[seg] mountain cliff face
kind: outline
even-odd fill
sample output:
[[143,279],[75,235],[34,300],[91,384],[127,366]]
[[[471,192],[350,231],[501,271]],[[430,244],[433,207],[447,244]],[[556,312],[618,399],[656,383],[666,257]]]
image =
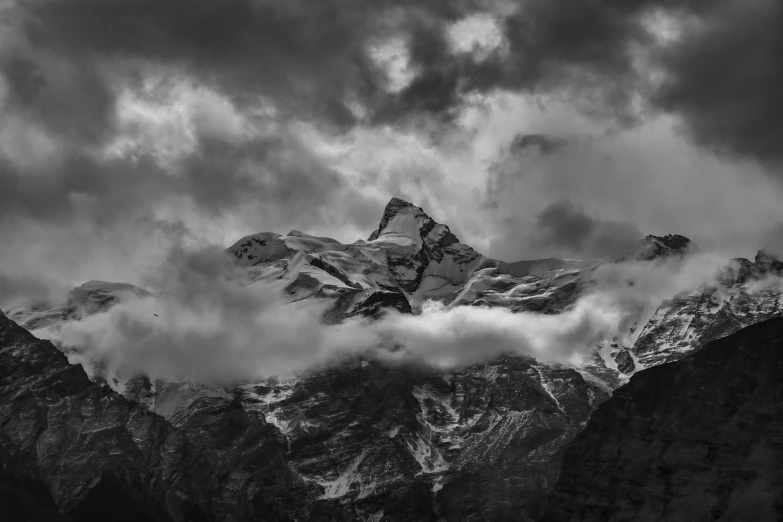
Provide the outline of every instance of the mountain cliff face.
[[446,520],[527,519],[539,511],[543,493],[556,479],[558,450],[579,431],[596,404],[608,396],[601,388],[585,381],[579,373],[569,368],[552,368],[528,358],[505,356],[489,363],[478,364],[447,374],[409,367],[390,368],[368,359],[313,374],[300,380],[240,387],[244,407],[262,413],[279,428],[289,448],[286,459],[303,479],[324,488],[321,498],[355,506],[364,512],[393,520],[402,499],[409,504],[415,500],[418,512],[436,514]]
[[329,298],[336,300],[333,316],[367,315],[377,311],[376,302],[403,312],[410,312],[410,302],[454,294],[484,258],[470,247],[459,242],[447,226],[437,223],[418,207],[394,197],[386,207],[378,229],[367,240],[345,245],[329,238],[317,237],[294,231],[285,236],[269,233],[247,236],[228,249],[240,265],[248,267],[249,280],[279,279],[291,282],[285,289],[291,300],[299,300],[312,297]]
[[129,521],[275,520],[288,521],[306,519],[357,520],[355,515],[338,505],[320,501],[320,488],[302,480],[284,459],[287,449],[278,429],[252,408],[243,408],[239,395],[231,398],[200,397],[169,421],[106,387],[91,381],[79,365],[69,365],[65,356],[47,341],[40,341],[0,313],[0,512],[10,521],[45,520],[102,521],[106,520]]
[[584,430],[566,451],[560,480],[549,502],[550,508],[546,521],[670,520],[775,521],[783,519],[783,338],[783,319],[774,319],[744,329],[726,338],[710,343],[700,351],[680,361],[655,367],[638,373],[595,412]]
[[[0,321],[0,457],[4,487],[19,489],[76,520],[106,519],[119,520],[253,520],[261,516],[269,520],[293,520],[318,514],[326,520],[381,520],[437,520],[441,502],[447,506],[441,515],[452,521],[489,513],[496,517],[538,508],[527,504],[541,488],[539,475],[551,475],[546,459],[586,421],[599,391],[587,386],[576,371],[543,367],[533,361],[506,357],[489,365],[478,365],[446,377],[420,368],[392,367],[363,359],[295,381],[240,386],[231,397],[201,396],[178,409],[166,419],[88,379],[80,365],[71,365],[50,342],[38,340],[2,315]],[[489,491],[485,480],[504,474],[507,492]],[[472,497],[488,506],[465,504]],[[519,478],[519,468],[526,468],[531,475]],[[450,501],[457,495],[462,504]]]
[[707,342],[725,336],[742,328],[783,314],[782,286],[780,277],[783,269],[781,262],[764,251],[759,251],[753,263],[743,258],[731,260],[714,283],[676,297],[668,302],[662,303],[643,327],[631,350],[635,354],[640,367],[649,367],[678,359],[697,350]]
[[[216,520],[245,520],[262,513],[270,520],[316,519],[329,520],[534,520],[543,512],[549,492],[558,479],[563,450],[585,426],[592,412],[635,372],[696,353],[707,342],[781,313],[781,261],[761,251],[754,261],[732,260],[711,285],[692,289],[647,309],[631,310],[621,330],[603,341],[581,365],[544,364],[531,358],[509,354],[453,371],[384,363],[369,357],[353,358],[335,366],[307,374],[225,387],[207,383],[152,381],[144,375],[117,378],[102,374],[100,361],[85,361],[75,346],[66,354],[87,367],[94,383],[47,344],[47,363],[79,376],[79,394],[96,394],[112,405],[93,410],[101,435],[133,422],[153,423],[160,432],[141,446],[103,444],[109,468],[128,451],[128,473],[110,476],[107,483],[150,515],[185,520],[191,511]],[[435,299],[448,306],[499,306],[515,312],[560,314],[601,283],[595,277],[602,268],[629,263],[667,263],[686,259],[695,249],[684,236],[647,236],[635,251],[607,260],[544,259],[506,263],[479,255],[416,206],[396,198],[387,205],[379,225],[368,239],[349,244],[292,230],[289,234],[260,233],[245,237],[227,250],[246,274],[243,284],[279,280],[286,300],[322,300],[331,304],[323,320],[336,323],[350,317],[380,318],[389,307],[403,313],[418,313],[424,300]],[[124,299],[149,298],[150,293],[130,285],[92,281],[74,290],[61,305],[13,311],[9,316],[39,336],[56,339],[59,326],[101,311]],[[52,490],[62,480],[53,466],[12,464],[8,476],[24,478],[38,497],[52,491],[48,506],[71,514],[101,482],[90,469],[75,467],[67,476],[80,486],[67,490]],[[42,427],[52,416],[34,394],[19,397],[19,406]],[[94,460],[89,445],[50,449],[63,467],[69,459]],[[57,413],[57,423],[78,434],[84,421],[71,406]],[[147,452],[171,457],[165,480],[152,469],[156,459]],[[49,403],[73,404],[69,392],[52,388]],[[32,442],[28,443],[28,462],[36,463]],[[13,352],[15,365],[29,355]],[[45,345],[27,336],[29,346]],[[23,414],[9,410],[9,419]]]
[[[262,419],[235,407],[228,401],[213,405],[181,430],[143,407],[90,380],[80,366],[68,364],[66,357],[47,341],[40,341],[0,313],[0,483],[4,489],[33,498],[30,504],[64,513],[74,520],[201,520],[234,516],[238,520],[266,509],[283,521],[288,515],[281,512],[282,500],[296,494],[297,481],[288,480],[276,431]],[[21,513],[11,511],[7,520],[27,520],[28,510]],[[9,504],[9,510],[25,508]],[[53,513],[40,515],[44,520]]]

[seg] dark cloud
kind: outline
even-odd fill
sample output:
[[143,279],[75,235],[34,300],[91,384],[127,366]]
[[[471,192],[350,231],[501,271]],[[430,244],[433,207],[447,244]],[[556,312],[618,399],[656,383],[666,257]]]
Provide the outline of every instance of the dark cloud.
[[30,49],[14,49],[6,58],[0,50],[0,72],[5,78],[8,90],[8,103],[14,108],[16,113],[39,122],[61,139],[82,144],[93,144],[103,142],[114,123],[114,95],[103,74],[89,57],[70,53],[65,60],[52,56],[34,56]]
[[556,137],[543,134],[519,134],[513,140],[509,148],[511,153],[523,153],[531,149],[538,151],[541,155],[548,155],[562,148],[567,143],[563,139]]
[[110,220],[115,216],[129,217],[125,212],[138,207],[143,201],[152,202],[158,193],[157,181],[164,182],[163,178],[158,176],[159,170],[154,163],[145,158],[136,163],[108,160],[100,162],[78,151],[70,151],[54,165],[32,172],[28,169],[16,167],[0,156],[0,183],[4,189],[0,192],[0,218],[15,215],[29,216],[42,221],[66,221],[79,212],[85,212],[94,216],[96,220]]
[[[151,213],[157,204],[171,197],[187,197],[208,214],[232,213],[256,203],[246,220],[265,228],[350,223],[363,228],[368,206],[383,203],[360,193],[312,151],[312,146],[288,126],[292,122],[309,121],[334,131],[349,128],[357,122],[345,102],[351,99],[370,101],[383,98],[384,73],[367,56],[366,43],[389,31],[386,15],[402,7],[404,25],[414,33],[415,61],[430,64],[445,52],[443,40],[436,51],[418,27],[440,27],[445,19],[456,19],[464,7],[450,7],[450,2],[431,2],[424,9],[411,2],[280,2],[189,0],[49,0],[23,3],[14,8],[15,31],[0,55],[0,80],[5,149],[0,148],[0,216],[20,215],[41,220],[64,220],[87,213],[100,223]],[[100,152],[121,134],[144,135],[146,129],[123,128],[118,114],[120,95],[130,90],[158,102],[161,110],[179,101],[166,98],[166,90],[182,78],[196,88],[203,85],[224,97],[244,115],[263,101],[272,107],[276,130],[270,135],[225,139],[197,128],[212,122],[194,122],[195,145],[176,166],[164,165],[148,149],[108,158]],[[385,104],[394,110],[439,112],[454,102],[440,96],[426,80]],[[148,75],[162,75],[162,92],[145,92]],[[52,146],[50,161],[41,161],[46,151],[36,150],[35,138]],[[150,141],[171,139],[174,132],[190,132],[163,129],[160,136],[146,137]],[[26,142],[22,149],[10,140],[9,135]]]
[[0,271],[0,306],[6,309],[18,306],[35,306],[55,297],[61,297],[68,289],[55,280],[41,275],[21,277],[17,274],[10,275]]
[[[783,151],[781,4],[774,0],[741,1],[593,0],[528,0],[516,12],[497,16],[505,42],[501,48],[487,55],[452,50],[448,31],[452,24],[472,14],[502,11],[498,4],[481,0],[295,0],[29,0],[4,9],[0,39],[0,220],[26,219],[64,226],[81,218],[101,229],[132,218],[153,223],[157,209],[178,198],[191,203],[202,221],[231,215],[245,228],[283,231],[294,228],[331,235],[342,226],[371,230],[384,192],[404,194],[421,205],[442,196],[440,173],[394,174],[375,193],[366,182],[374,174],[360,171],[364,186],[330,165],[300,125],[309,123],[334,140],[351,130],[390,126],[407,131],[422,118],[433,136],[478,95],[504,90],[526,93],[550,93],[591,113],[625,125],[644,117],[648,110],[661,110],[682,116],[684,130],[698,143],[734,156],[777,162]],[[176,109],[180,101],[165,94],[179,84],[216,93],[252,125],[269,125],[270,131],[229,136],[210,128],[216,118],[209,114],[188,122],[179,130],[165,128],[145,137],[144,125],[123,120],[120,109],[127,92],[155,102],[145,110],[156,114]],[[612,248],[611,236],[630,237],[633,226],[590,218],[579,210],[560,208],[559,219],[543,212],[538,246],[566,252],[596,252]],[[519,224],[516,197],[508,191],[531,165],[514,160],[490,172],[484,209],[501,206],[497,235],[512,234]],[[388,92],[385,69],[373,61],[369,47],[394,35],[407,41],[412,80],[397,92]],[[684,22],[683,38],[663,46],[643,20],[657,9]],[[517,137],[509,152],[536,149],[538,157],[558,155],[564,142],[542,132]],[[190,133],[188,148],[173,160],[162,160],[152,149],[179,133]],[[148,140],[136,150],[107,156],[105,150],[118,136]],[[665,79],[659,87],[637,68],[640,48]],[[558,228],[562,220],[592,239],[581,243]],[[573,179],[549,175],[550,184],[574,185]],[[548,202],[572,195],[563,192],[545,197]],[[270,114],[256,116],[259,104],[270,108]],[[529,206],[527,220],[541,207]],[[161,85],[150,91],[151,76]]]
[[[783,4],[776,0],[756,0],[749,2],[736,0],[672,2],[664,0],[617,1],[605,0],[578,2],[540,0],[526,3],[526,8],[507,21],[507,34],[511,42],[511,84],[530,85],[531,80],[553,88],[552,81],[573,81],[577,92],[587,96],[588,110],[614,107],[621,120],[635,118],[634,95],[641,94],[653,109],[660,109],[682,117],[686,132],[699,144],[730,155],[778,163],[783,157],[783,83]],[[666,13],[683,24],[681,38],[660,48],[642,22],[643,18],[657,11]],[[646,84],[634,67],[632,50],[635,43],[646,48],[666,78],[661,88]]]
[[596,219],[587,215],[581,208],[568,201],[559,201],[551,204],[538,215],[537,221],[538,231],[533,241],[545,250],[557,252],[561,255],[588,258],[599,258],[623,252],[638,245],[643,236],[636,226],[630,223]]
[[[766,160],[780,158],[782,102],[777,94],[783,88],[783,37],[781,33],[781,4],[775,0],[738,1],[596,0],[575,3],[563,0],[531,0],[502,21],[508,51],[479,59],[469,53],[452,53],[446,34],[448,24],[470,14],[493,9],[493,3],[465,1],[416,3],[407,0],[262,2],[251,0],[41,0],[24,4],[24,36],[38,52],[5,65],[15,92],[43,112],[108,124],[111,101],[104,62],[120,58],[175,66],[228,93],[236,101],[247,101],[259,95],[272,99],[278,109],[348,129],[357,119],[345,102],[360,99],[370,110],[370,117],[386,123],[417,114],[447,115],[464,103],[465,95],[499,88],[526,91],[566,90],[586,111],[629,123],[639,117],[638,96],[645,97],[651,106],[683,115],[687,130],[699,143]],[[367,55],[367,45],[379,37],[401,33],[409,38],[410,62],[417,75],[400,93],[384,92],[384,74]],[[683,38],[662,49],[643,21],[656,11],[696,23],[688,24]],[[669,80],[656,91],[635,66],[635,50],[641,46],[651,52]],[[51,55],[63,60],[74,71],[69,81],[56,82],[53,65],[38,63]],[[69,101],[57,108],[55,101]],[[92,130],[80,129],[90,138]]]
[[716,7],[688,27],[681,42],[664,53],[660,58],[670,78],[655,96],[655,102],[664,109],[683,116],[688,134],[698,143],[725,154],[781,164],[783,160],[783,76],[783,3],[776,0],[756,0],[748,2],[735,1],[716,2]]
[[107,224],[114,220],[148,215],[166,196],[187,195],[207,214],[217,215],[236,211],[239,204],[258,203],[257,215],[275,217],[275,224],[287,225],[303,214],[311,224],[324,221],[346,219],[341,213],[313,215],[332,206],[337,200],[347,196],[363,199],[346,185],[343,178],[323,164],[304,148],[281,137],[238,144],[231,144],[214,140],[203,140],[197,153],[185,158],[181,173],[175,175],[164,172],[160,165],[148,155],[137,156],[131,161],[125,158],[97,158],[77,150],[68,151],[61,160],[42,171],[32,172],[16,167],[0,157],[0,215],[23,215],[41,220],[67,220],[74,215],[87,215]]
[[[266,2],[251,0],[56,0],[32,2],[26,8],[25,35],[35,48],[62,55],[95,61],[118,58],[147,60],[181,68],[206,83],[219,87],[239,101],[250,101],[259,95],[273,99],[278,109],[346,127],[355,121],[345,104],[348,97],[370,100],[382,98],[383,73],[367,58],[366,44],[390,31],[388,18],[401,14],[403,19],[394,30],[412,33],[412,58],[415,65],[428,69],[446,57],[447,53],[441,25],[443,20],[456,18],[468,9],[464,4],[439,1],[419,5],[408,1],[332,1]],[[450,79],[429,73],[403,93],[395,104],[386,99],[385,104],[417,110],[438,111],[453,103],[447,91],[453,91],[457,75],[449,72]]]
[[497,209],[504,203],[508,203],[507,199],[510,192],[518,189],[526,172],[535,168],[540,160],[550,160],[559,153],[565,152],[569,143],[567,139],[553,135],[538,133],[517,134],[511,141],[507,148],[502,149],[501,158],[490,166],[486,183],[486,194],[484,205],[492,209]]

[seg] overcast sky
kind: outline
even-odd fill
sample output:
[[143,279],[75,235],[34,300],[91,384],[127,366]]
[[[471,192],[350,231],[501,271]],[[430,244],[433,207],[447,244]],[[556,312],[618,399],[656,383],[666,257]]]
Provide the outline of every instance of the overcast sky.
[[67,286],[91,279],[138,282],[144,269],[165,259],[170,245],[228,245],[250,232],[299,230],[351,242],[370,235],[392,195],[414,202],[482,253],[505,260],[551,256],[601,257],[648,234],[682,233],[704,245],[751,258],[760,247],[783,247],[783,4],[778,0],[519,0],[0,0],[0,289],[13,293],[54,283]]

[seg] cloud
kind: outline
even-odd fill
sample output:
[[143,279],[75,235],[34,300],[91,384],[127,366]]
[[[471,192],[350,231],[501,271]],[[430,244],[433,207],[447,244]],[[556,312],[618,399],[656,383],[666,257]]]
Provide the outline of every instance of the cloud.
[[[284,18],[310,24],[302,12],[274,13],[256,2],[194,3],[42,1],[6,6],[14,21],[0,27],[0,179],[0,220],[41,222],[41,228],[65,225],[107,229],[134,221],[142,229],[165,214],[167,222],[176,221],[195,232],[207,221],[232,220],[244,234],[263,229],[324,227],[318,232],[334,235],[335,230],[365,228],[366,208],[384,203],[355,190],[314,150],[311,127],[335,123],[330,112],[338,106],[327,99],[323,77],[309,85],[318,92],[295,93],[303,75],[320,71],[346,79],[340,66],[325,67],[325,56],[344,56],[332,46],[285,43]],[[249,65],[250,61],[264,64],[263,70]],[[189,212],[174,216],[175,209]],[[309,52],[324,54],[307,58]]]
[[730,261],[725,255],[712,252],[692,253],[681,259],[676,257],[651,261],[636,261],[617,263],[602,263],[590,275],[590,280],[595,286],[597,292],[607,295],[627,313],[632,313],[635,309],[655,306],[684,292],[693,291],[705,285],[715,284],[720,273]]
[[24,307],[30,306],[31,304],[47,302],[57,297],[61,297],[68,289],[61,285],[61,281],[44,276],[31,277],[21,277],[0,272],[0,306],[6,310],[17,306]]
[[[776,237],[768,229],[783,221],[783,213],[779,204],[783,192],[779,183],[755,162],[729,160],[693,146],[677,134],[680,122],[673,118],[659,118],[630,131],[606,134],[566,104],[544,98],[545,108],[538,107],[535,101],[514,96],[503,96],[496,103],[497,109],[470,122],[472,155],[484,154],[486,166],[475,160],[470,166],[474,170],[484,167],[488,172],[478,197],[474,197],[482,206],[471,213],[471,221],[481,224],[474,237],[464,237],[483,253],[508,261],[563,255],[554,249],[550,252],[532,240],[538,234],[536,219],[548,206],[561,201],[569,201],[596,220],[632,224],[644,235],[682,234],[708,249],[719,249],[734,257],[753,257],[757,249]],[[528,148],[526,153],[511,154],[509,146],[520,135],[539,134],[564,140],[564,146],[544,155],[534,148]],[[460,167],[449,165],[446,171],[455,176]],[[472,179],[466,174],[460,178],[464,187]]]
[[564,140],[560,138],[543,134],[519,134],[513,140],[509,148],[512,154],[520,153],[524,153],[531,149],[537,150],[539,154],[546,155],[555,152],[566,144]]
[[392,359],[408,358],[424,361],[434,366],[448,368],[458,367],[505,353],[512,353],[531,356],[540,361],[573,364],[583,362],[597,342],[622,333],[621,328],[639,319],[638,315],[643,309],[656,308],[664,301],[684,292],[689,292],[708,284],[714,284],[720,271],[729,262],[725,257],[709,253],[689,255],[685,260],[675,259],[639,262],[605,263],[587,274],[590,289],[561,314],[514,313],[504,308],[461,306],[449,308],[434,302],[428,302],[417,316],[394,315],[368,327],[378,333],[399,349],[391,354]]
[[523,312],[515,313],[503,308],[463,306],[448,308],[431,301],[423,307],[421,315],[413,316],[396,315],[369,326],[370,330],[378,333],[396,349],[389,354],[380,353],[384,358],[420,360],[434,366],[449,369],[492,358],[504,353],[523,354],[547,362],[576,363],[591,344],[617,328],[622,317],[622,310],[598,294],[583,297],[569,310],[555,316]]
[[620,310],[593,297],[579,302],[574,309],[556,317],[480,307],[462,307],[447,309],[430,302],[419,316],[407,316],[392,312],[376,323],[353,319],[338,325],[324,325],[320,318],[328,306],[324,303],[304,303],[284,304],[279,295],[280,287],[256,284],[241,289],[233,283],[217,284],[208,276],[209,290],[193,285],[181,293],[170,289],[153,299],[132,299],[105,312],[64,324],[57,332],[41,333],[79,354],[74,360],[91,368],[96,360],[107,373],[127,376],[142,373],[155,378],[229,384],[241,381],[312,370],[358,355],[373,357],[392,363],[413,362],[449,369],[485,360],[504,353],[518,353],[556,362],[575,362],[589,344],[616,328],[621,317]]
[[592,258],[601,258],[627,251],[637,246],[643,237],[642,233],[632,223],[601,220],[589,216],[581,209],[569,201],[558,201],[549,205],[537,217],[538,232],[533,241],[548,251],[553,248],[569,256]]
[[148,274],[147,287],[157,289],[155,298],[128,300],[106,311],[67,323],[57,330],[44,333],[81,355],[75,360],[87,363],[101,361],[98,366],[111,374],[132,375],[139,373],[172,380],[186,379],[223,384],[315,369],[358,354],[392,362],[416,362],[440,368],[456,368],[506,353],[524,354],[545,361],[571,364],[582,360],[590,346],[617,333],[625,320],[641,309],[712,281],[726,258],[698,254],[683,261],[645,262],[601,266],[590,275],[593,289],[560,315],[514,313],[504,308],[462,306],[449,308],[433,302],[425,303],[419,316],[390,312],[378,321],[354,319],[335,325],[326,325],[321,319],[329,302],[284,302],[279,284],[254,283],[243,287],[243,273],[220,248],[194,250],[174,249],[164,263]]
[[761,0],[749,2],[722,0],[686,26],[676,44],[663,50],[659,59],[666,76],[662,88],[652,97],[655,104],[682,117],[687,134],[699,144],[725,155],[754,159],[775,165],[772,173],[779,176],[783,159],[783,101],[779,94],[783,86],[783,35],[780,30],[783,19],[783,4],[774,0]]
[[[777,159],[779,128],[778,4],[763,0],[745,10],[738,0],[672,3],[654,0],[570,2],[559,0],[504,1],[312,0],[270,2],[255,0],[36,0],[4,4],[0,36],[0,223],[4,245],[0,260],[7,277],[29,279],[40,273],[56,274],[63,286],[94,278],[140,282],[141,268],[158,262],[159,252],[181,240],[229,244],[249,232],[298,229],[351,242],[373,230],[387,198],[399,194],[421,206],[484,254],[509,260],[555,255],[597,255],[602,248],[586,241],[563,243],[562,234],[543,239],[536,219],[551,205],[570,200],[602,230],[619,223],[621,236],[635,227],[647,234],[680,233],[715,246],[754,249],[776,235],[766,225],[781,222],[778,187],[760,178]],[[696,152],[674,133],[682,131],[705,149]],[[605,242],[608,233],[594,233],[593,241]]]
[[327,328],[319,320],[328,305],[324,303],[294,303],[289,306],[282,301],[282,285],[254,284],[246,287],[239,284],[242,275],[223,249],[209,248],[195,251],[174,249],[166,262],[150,273],[147,282],[158,290],[156,298],[128,300],[104,312],[65,325],[51,335],[66,347],[74,347],[80,355],[78,361],[99,362],[104,369],[123,375],[145,374],[174,380],[191,379],[205,382],[224,383],[306,369],[324,363],[344,350],[348,353],[360,346],[371,346],[371,339],[348,325]]
[[[560,0],[534,0],[515,6],[505,2],[428,2],[424,4],[398,0],[337,2],[312,0],[284,3],[243,0],[136,0],[123,2],[90,0],[40,0],[16,6],[20,17],[18,47],[27,51],[12,53],[3,67],[11,93],[50,122],[69,122],[82,139],[93,139],[112,125],[112,108],[117,80],[143,77],[147,68],[161,67],[194,77],[244,106],[260,96],[272,101],[279,112],[347,129],[364,120],[393,123],[427,114],[450,117],[474,95],[500,90],[534,93],[563,93],[586,112],[626,124],[646,118],[647,110],[664,110],[680,116],[696,142],[764,160],[775,158],[779,142],[777,93],[781,86],[779,21],[782,7],[774,0],[759,0],[749,8],[740,0],[698,1],[673,4],[659,0],[571,2]],[[386,42],[396,42],[397,69],[407,77],[390,90],[388,53],[374,52]]]

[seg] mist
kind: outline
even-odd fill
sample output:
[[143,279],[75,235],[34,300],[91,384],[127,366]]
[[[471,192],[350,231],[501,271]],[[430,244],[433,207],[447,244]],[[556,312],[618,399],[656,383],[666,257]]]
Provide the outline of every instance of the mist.
[[540,361],[575,365],[584,359],[590,347],[617,334],[642,308],[656,306],[676,295],[716,281],[716,276],[729,260],[716,254],[703,253],[669,261],[605,263],[584,272],[591,289],[560,314],[515,313],[506,308],[479,306],[449,307],[434,301],[423,302],[420,315],[407,315],[391,310],[378,320],[352,318],[336,325],[321,321],[332,302],[313,300],[290,303],[283,298],[284,281],[247,283],[246,274],[218,247],[191,251],[175,248],[164,263],[146,277],[149,287],[158,290],[153,298],[130,298],[106,311],[64,323],[53,331],[33,332],[53,340],[89,369],[93,361],[99,361],[103,372],[122,376],[141,375],[175,381],[186,380],[224,385],[315,370],[361,354],[394,364],[412,362],[447,370],[490,359],[506,352],[535,358]]

